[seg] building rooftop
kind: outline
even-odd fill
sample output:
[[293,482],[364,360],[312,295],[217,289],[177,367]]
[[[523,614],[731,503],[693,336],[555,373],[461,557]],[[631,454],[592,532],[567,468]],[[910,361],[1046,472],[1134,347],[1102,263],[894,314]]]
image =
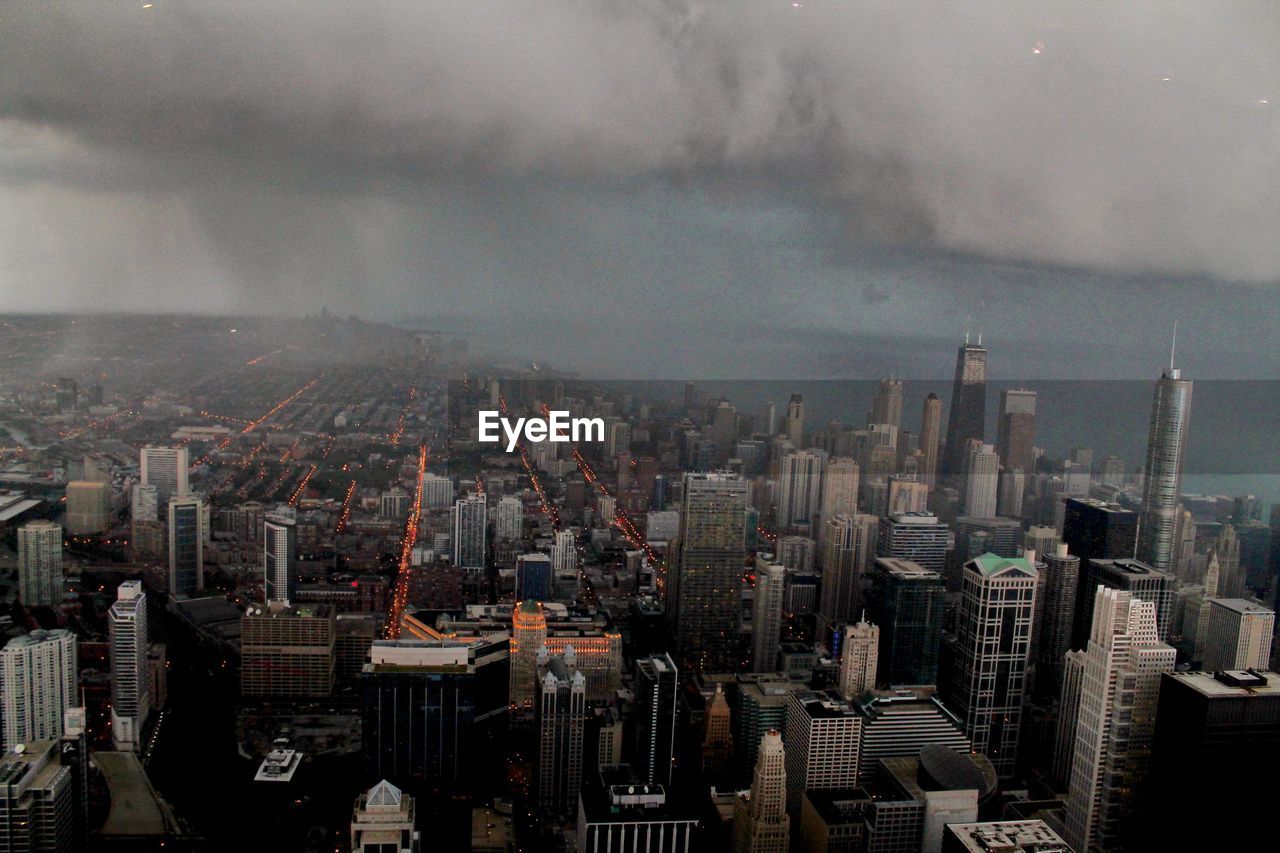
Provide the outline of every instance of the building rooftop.
[[254,780],[260,782],[291,782],[301,763],[302,754],[293,750],[275,749],[270,752],[260,766],[255,775]]
[[858,718],[859,714],[855,708],[841,697],[836,690],[827,691],[806,691],[795,693],[794,699],[811,719],[850,718]]
[[1165,673],[1164,677],[1186,686],[1210,698],[1235,697],[1271,697],[1280,696],[1280,675],[1269,671],[1251,670],[1237,671],[1233,670],[1215,673],[1201,672],[1179,672]]
[[904,559],[887,557],[877,557],[875,562],[877,567],[899,578],[920,580],[925,579],[940,579],[941,575],[937,572],[926,568],[914,561]]
[[1020,574],[1033,578],[1037,577],[1037,571],[1028,560],[1022,557],[1001,557],[993,553],[989,552],[969,560],[968,565],[973,567],[985,577],[993,577]]
[[1219,598],[1211,600],[1214,605],[1226,608],[1243,614],[1256,613],[1274,613],[1271,609],[1261,604],[1256,602],[1238,598]]
[[1072,848],[1042,820],[1021,820],[984,823],[948,824],[944,831],[959,844],[947,848],[980,853],[1072,853]]
[[167,803],[161,799],[152,786],[136,754],[128,751],[111,751],[101,750],[94,753],[93,760],[104,775],[110,795],[111,806],[106,821],[98,832],[102,837],[150,837],[183,835],[181,828]]

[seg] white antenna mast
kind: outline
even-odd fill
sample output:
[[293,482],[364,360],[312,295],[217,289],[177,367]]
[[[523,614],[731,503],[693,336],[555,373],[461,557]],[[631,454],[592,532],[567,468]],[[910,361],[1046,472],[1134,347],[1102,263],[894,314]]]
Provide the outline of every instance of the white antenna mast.
[[1178,322],[1175,318],[1173,325],[1170,359],[1170,370],[1174,370],[1174,359],[1176,348],[1177,330]]

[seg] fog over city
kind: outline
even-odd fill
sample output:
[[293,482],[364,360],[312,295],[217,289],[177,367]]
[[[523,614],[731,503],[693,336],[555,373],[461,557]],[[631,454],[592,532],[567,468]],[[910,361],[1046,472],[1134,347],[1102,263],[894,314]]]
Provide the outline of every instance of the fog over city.
[[[622,376],[871,374],[892,367],[921,376],[942,373],[968,316],[999,343],[992,366],[1007,375],[1148,376],[1160,362],[1171,316],[1182,319],[1186,367],[1200,376],[1268,376],[1280,355],[1269,329],[1280,307],[1280,51],[1280,11],[1270,3],[1058,3],[958,4],[795,2],[292,3],[158,2],[11,4],[0,29],[0,310],[303,314],[328,309],[504,341],[510,351]],[[887,357],[884,341],[915,341]]]

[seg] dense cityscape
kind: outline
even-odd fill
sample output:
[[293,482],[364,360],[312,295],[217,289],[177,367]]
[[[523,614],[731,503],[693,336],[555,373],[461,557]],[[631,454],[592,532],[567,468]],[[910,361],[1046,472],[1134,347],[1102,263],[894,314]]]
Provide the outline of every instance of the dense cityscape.
[[1280,4],[1255,0],[969,0],[435,0],[10,0],[0,4],[0,853],[453,853],[1127,853],[1274,849],[1280,734]]
[[[798,392],[749,410],[713,392],[716,382],[633,383],[586,380],[550,366],[486,361],[452,336],[321,315],[294,320],[170,317],[9,317],[0,349],[0,566],[3,570],[3,827],[6,850],[167,849],[581,851],[1079,851],[1195,847],[1226,831],[1236,840],[1264,835],[1269,788],[1251,785],[1241,766],[1272,766],[1280,746],[1280,682],[1273,670],[1279,514],[1252,495],[1193,495],[1182,488],[1193,384],[1172,359],[1150,383],[1144,458],[1124,460],[1104,447],[1075,446],[1058,456],[1039,445],[1035,383],[988,393],[988,342],[973,334],[958,343],[952,382],[869,381],[840,417],[819,421]],[[484,442],[482,412],[535,420],[559,411],[600,425],[582,435]]]

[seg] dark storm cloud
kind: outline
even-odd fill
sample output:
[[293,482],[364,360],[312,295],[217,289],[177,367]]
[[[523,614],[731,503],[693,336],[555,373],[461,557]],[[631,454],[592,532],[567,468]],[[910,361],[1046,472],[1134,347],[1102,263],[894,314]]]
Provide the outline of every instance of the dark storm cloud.
[[1032,310],[1046,301],[1087,312],[1095,274],[1137,291],[1151,274],[1170,277],[1192,301],[1210,278],[1266,286],[1280,281],[1280,11],[1272,3],[1035,3],[687,2],[591,0],[421,3],[155,2],[7,4],[0,40],[0,308],[89,307],[296,310],[300,302],[374,314],[484,313],[626,329],[638,345],[673,342],[661,318],[694,311],[743,332],[759,314],[777,317],[775,328],[955,332],[959,305],[976,314],[984,301]]

